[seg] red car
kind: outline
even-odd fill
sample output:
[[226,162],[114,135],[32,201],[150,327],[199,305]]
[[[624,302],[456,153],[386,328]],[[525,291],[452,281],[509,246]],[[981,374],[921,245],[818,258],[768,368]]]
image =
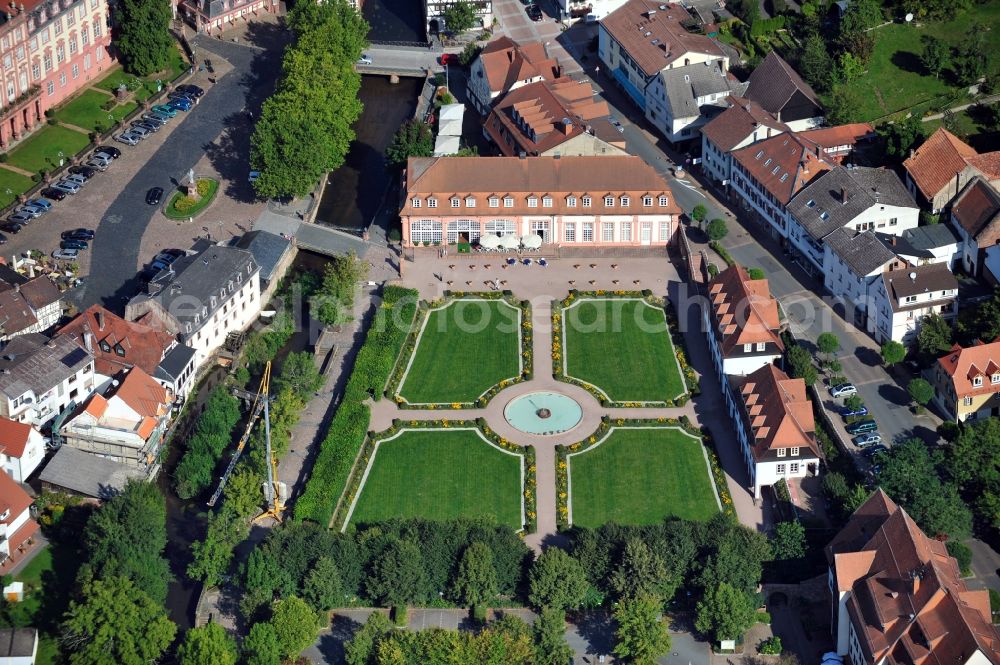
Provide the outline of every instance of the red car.
[[439,63],[444,66],[459,66],[459,58],[458,54],[452,53],[443,53],[439,58]]

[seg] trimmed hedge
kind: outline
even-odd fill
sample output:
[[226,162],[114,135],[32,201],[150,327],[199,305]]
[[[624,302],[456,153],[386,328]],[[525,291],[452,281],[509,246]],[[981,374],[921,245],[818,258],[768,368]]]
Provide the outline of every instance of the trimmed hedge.
[[363,401],[381,394],[392,371],[404,342],[412,327],[419,296],[417,290],[388,286],[383,290],[383,298],[363,345],[359,351],[339,406],[321,446],[303,493],[295,505],[294,517],[296,521],[313,521],[325,527],[329,525],[338,499],[342,494],[353,464],[366,437],[371,413]]
[[717,241],[711,241],[708,246],[719,255],[726,263],[728,267],[734,265],[735,261],[728,251]]

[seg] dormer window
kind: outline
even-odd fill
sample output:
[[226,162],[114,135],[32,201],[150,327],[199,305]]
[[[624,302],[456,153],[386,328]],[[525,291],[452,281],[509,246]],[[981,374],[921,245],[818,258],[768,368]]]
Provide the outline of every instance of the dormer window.
[[605,207],[613,207],[614,205],[614,197],[612,196],[605,196],[604,199],[604,203]]
[[798,447],[792,447],[790,450],[790,455],[793,456],[798,456],[799,454],[800,448]]
[[755,159],[758,160],[764,155],[764,151],[762,150],[761,150],[755,155]]
[[428,207],[431,208],[436,208],[437,206],[437,199],[433,197],[429,197],[427,201],[428,201]]
[[664,207],[665,207],[669,205],[668,198],[666,195],[663,195],[659,196],[659,206]]
[[101,350],[106,353],[110,353],[111,352],[111,348],[109,343],[105,341],[102,340],[99,344]]
[[807,207],[811,208],[815,207],[816,204],[814,200],[812,199],[811,199],[806,202]]
[[457,197],[452,197],[450,200],[450,204],[451,208],[459,208],[460,206],[460,199]]
[[125,357],[125,350],[121,344],[117,344],[114,349],[116,354],[117,355],[121,357]]
[[465,202],[465,206],[468,208],[475,208],[476,206],[476,199],[473,197],[466,197]]
[[568,196],[566,200],[567,206],[568,207],[575,208],[577,205],[577,198],[574,196]]
[[767,158],[769,159],[765,160],[764,165],[766,167],[771,165],[772,160],[771,158]]
[[972,383],[974,387],[981,387],[983,384],[983,377],[981,376],[977,376],[973,378]]
[[505,208],[513,208],[514,204],[514,200],[513,197],[504,197],[504,199],[503,203]]
[[787,449],[785,448],[777,448],[776,451],[778,457],[785,457],[787,453]]
[[499,198],[497,197],[489,197],[488,202],[489,207],[491,208],[495,208],[499,207]]
[[651,207],[653,204],[653,198],[650,196],[643,196],[642,199],[642,203],[644,207]]
[[208,309],[208,308],[203,306],[201,316],[206,317],[207,317]]
[[630,198],[627,196],[624,196],[620,197],[620,205],[623,207],[629,207],[630,203]]
[[419,208],[423,205],[421,199],[415,197],[411,199],[411,206],[414,208]]
[[1000,373],[996,373],[991,376],[991,382],[992,384],[996,384],[1000,383]]
[[527,204],[529,208],[538,208],[538,198],[534,196],[529,196],[527,199]]
[[553,200],[551,196],[544,196],[542,199],[542,204],[544,208],[549,208],[553,207]]
[[589,196],[586,196],[582,197],[582,206],[585,208],[590,208],[592,205],[592,198]]

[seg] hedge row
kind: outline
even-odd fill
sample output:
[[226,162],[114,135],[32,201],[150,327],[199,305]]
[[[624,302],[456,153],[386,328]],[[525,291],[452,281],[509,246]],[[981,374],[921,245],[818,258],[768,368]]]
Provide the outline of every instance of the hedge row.
[[736,262],[727,250],[717,241],[711,241],[709,244],[710,248],[718,254],[722,260],[726,262],[727,267],[734,265]]
[[370,411],[363,401],[379,394],[384,388],[405,340],[411,329],[419,296],[416,290],[390,286],[383,290],[383,299],[363,345],[357,355],[352,373],[340,402],[337,412],[323,441],[304,491],[294,507],[296,521],[309,520],[324,526],[329,525],[338,498],[342,493],[354,462],[365,439],[370,419]]

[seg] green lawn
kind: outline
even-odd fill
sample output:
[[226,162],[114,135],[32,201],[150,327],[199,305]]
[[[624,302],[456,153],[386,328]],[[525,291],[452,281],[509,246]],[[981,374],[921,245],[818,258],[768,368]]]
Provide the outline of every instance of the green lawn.
[[604,391],[614,401],[662,401],[676,398],[685,392],[685,384],[679,370],[663,310],[636,300],[612,299],[581,300],[562,314],[565,340],[566,373],[570,376],[588,382]]
[[420,517],[439,520],[467,517],[493,516],[497,522],[518,529],[522,526],[521,503],[521,458],[501,451],[484,441],[476,430],[435,431],[411,429],[395,438],[378,444],[375,459],[351,519],[354,523],[375,522],[397,517]]
[[472,300],[456,300],[443,309],[431,311],[419,340],[407,375],[399,390],[400,395],[411,403],[440,403],[473,402],[484,392],[502,380],[515,377],[519,374],[520,334],[518,322],[519,310],[502,301]]
[[700,441],[676,429],[616,429],[597,447],[569,458],[572,496],[572,517],[574,525],[596,528],[608,522],[632,525],[654,524],[669,516],[706,521],[719,511]]
[[976,4],[950,21],[906,24],[894,23],[875,30],[876,46],[866,74],[849,84],[857,93],[858,111],[861,120],[872,120],[942,96],[958,96],[960,91],[953,88],[949,82],[950,72],[946,70],[939,80],[926,74],[919,63],[919,56],[922,50],[921,37],[929,35],[943,39],[950,47],[960,47],[972,34],[982,32],[986,38],[987,51],[993,53],[1000,51],[1000,30],[983,30],[987,26],[1000,26],[1000,0],[992,0],[984,4]]
[[8,160],[10,164],[32,172],[37,172],[43,169],[50,170],[58,166],[60,150],[66,160],[82,150],[90,143],[87,135],[71,129],[59,126],[45,126],[34,133],[10,152]]
[[[61,107],[53,114],[59,121],[75,125],[92,131],[106,131],[112,123],[118,121],[137,107],[136,102],[129,102],[124,105],[119,105],[109,110],[105,110],[101,107],[112,98],[96,90],[86,90],[80,95]],[[112,116],[113,120],[109,120],[108,115]]]
[[[17,195],[30,189],[34,183],[27,177],[9,170],[0,168],[0,207],[5,207],[10,204],[15,200]],[[6,192],[10,190],[10,195]]]

